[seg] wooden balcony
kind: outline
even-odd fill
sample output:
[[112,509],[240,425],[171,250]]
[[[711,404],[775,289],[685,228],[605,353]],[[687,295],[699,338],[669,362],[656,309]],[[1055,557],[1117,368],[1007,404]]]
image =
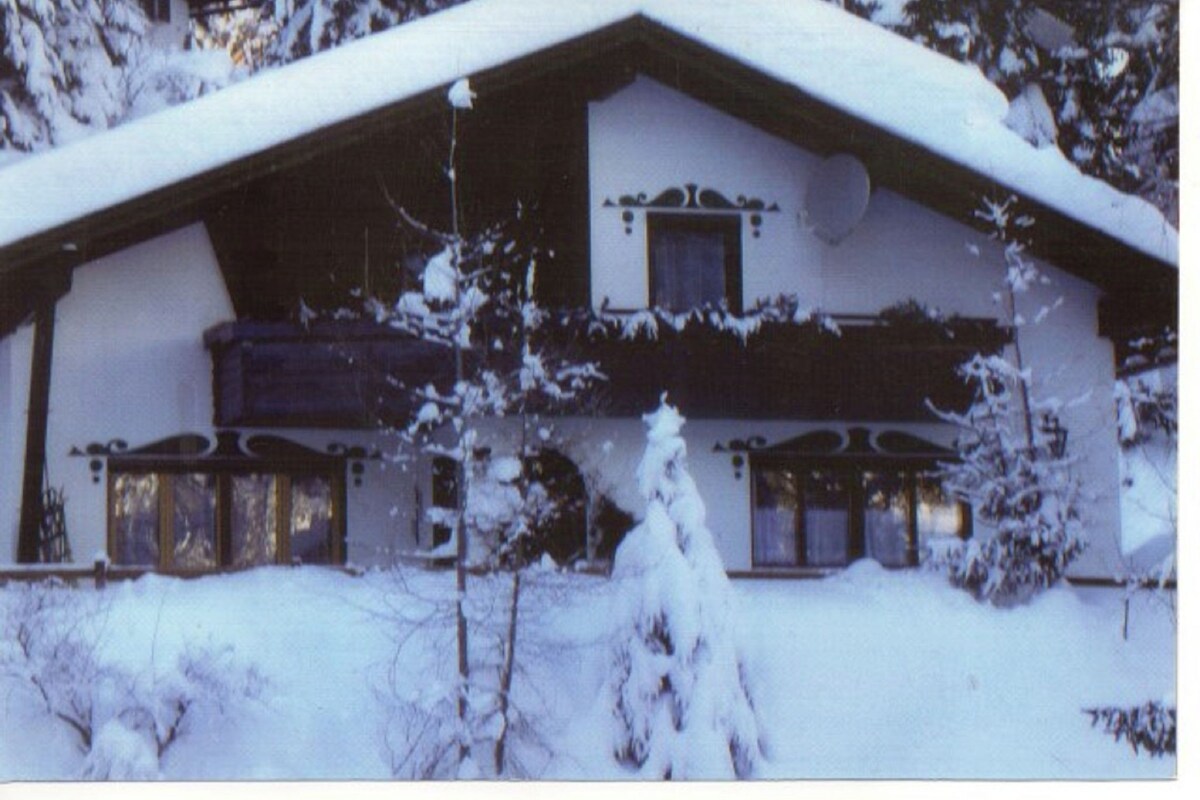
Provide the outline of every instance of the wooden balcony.
[[[834,331],[812,324],[767,323],[745,341],[731,333],[693,324],[680,331],[661,325],[655,338],[599,333],[596,326],[572,325],[542,329],[546,349],[567,352],[573,360],[595,360],[608,378],[583,405],[559,412],[635,417],[655,407],[663,390],[691,418],[889,421],[932,421],[927,401],[946,409],[962,409],[971,401],[970,390],[955,371],[973,352],[997,350],[1008,339],[1005,331],[989,320],[959,320],[952,329],[898,327],[872,317],[841,317]],[[403,423],[413,413],[412,391],[432,382],[446,389],[453,375],[448,349],[366,321],[324,321],[305,329],[290,323],[227,322],[206,332],[205,342],[213,357],[215,424],[222,426],[370,428],[380,422]]]

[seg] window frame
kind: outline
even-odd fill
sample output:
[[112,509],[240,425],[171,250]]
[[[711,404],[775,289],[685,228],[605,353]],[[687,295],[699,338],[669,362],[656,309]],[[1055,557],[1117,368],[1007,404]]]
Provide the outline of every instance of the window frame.
[[[905,565],[892,565],[887,568],[912,568],[920,565],[920,531],[918,527],[918,487],[922,478],[929,476],[935,466],[918,460],[869,458],[859,459],[818,458],[786,455],[761,455],[751,457],[749,473],[750,489],[750,550],[752,569],[785,570],[789,569],[826,570],[842,569],[867,555],[866,498],[865,477],[868,473],[900,475],[907,507],[905,547]],[[809,473],[815,471],[832,472],[845,482],[847,490],[846,564],[807,564],[806,497],[806,480]],[[787,469],[796,474],[800,480],[793,533],[796,558],[792,565],[761,561],[756,546],[756,532],[758,501],[758,471],[764,469]],[[972,510],[967,502],[947,496],[958,508],[960,523],[957,538],[964,541],[972,537]]]
[[[275,559],[272,564],[291,565],[292,484],[294,479],[317,477],[330,481],[332,511],[328,561],[319,564],[336,566],[345,564],[346,555],[346,483],[344,469],[273,462],[268,460],[226,465],[217,460],[144,460],[128,461],[109,459],[106,484],[107,551],[113,558],[117,552],[118,530],[115,505],[116,480],[122,475],[158,475],[158,559],[156,564],[113,564],[129,568],[148,567],[160,572],[203,573],[246,569],[260,564],[238,566],[233,563],[232,484],[234,476],[268,475],[274,478],[274,505]],[[174,549],[174,481],[177,476],[189,474],[215,475],[215,566],[199,568],[178,567],[171,562]]]
[[724,300],[729,311],[734,314],[742,314],[742,275],[743,269],[742,218],[741,214],[676,212],[646,212],[647,289],[648,307],[653,308],[661,307],[674,313],[685,313],[693,309],[671,309],[661,305],[655,295],[656,280],[660,267],[655,256],[654,235],[663,231],[698,231],[708,233],[718,233],[723,236],[725,249],[724,268]]

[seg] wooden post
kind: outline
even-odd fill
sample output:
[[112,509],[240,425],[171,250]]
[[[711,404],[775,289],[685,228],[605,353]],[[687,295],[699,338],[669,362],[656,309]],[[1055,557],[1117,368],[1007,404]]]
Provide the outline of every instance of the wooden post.
[[46,464],[46,438],[47,434],[54,330],[55,299],[41,301],[35,312],[35,325],[27,418],[24,471],[19,528],[17,563],[37,563],[39,559],[40,528],[43,516],[42,487]]

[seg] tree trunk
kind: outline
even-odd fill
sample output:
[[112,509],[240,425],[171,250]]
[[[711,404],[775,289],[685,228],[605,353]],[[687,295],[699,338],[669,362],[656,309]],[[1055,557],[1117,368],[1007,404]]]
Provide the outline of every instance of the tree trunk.
[[[467,729],[468,717],[468,691],[470,674],[467,623],[464,606],[466,594],[468,553],[465,520],[467,485],[466,480],[466,461],[469,456],[464,445],[469,439],[466,424],[459,432],[458,487],[458,518],[456,524],[456,629],[459,688],[457,702],[457,713],[460,725],[459,764],[470,757],[470,734]],[[453,345],[456,388],[464,379],[464,368],[461,338],[463,322],[461,307],[461,240],[460,236],[456,163],[458,128],[458,112],[456,108],[452,112],[452,130],[448,163],[450,190],[453,260],[455,279],[455,305],[458,315]],[[465,418],[468,409],[462,408],[459,413]]]
[[521,584],[520,555],[512,576],[512,585],[508,624],[505,641],[505,649],[499,688],[499,710],[501,721],[501,728],[495,744],[495,770],[497,775],[503,774],[505,753],[509,724],[510,695],[515,664],[515,654]]

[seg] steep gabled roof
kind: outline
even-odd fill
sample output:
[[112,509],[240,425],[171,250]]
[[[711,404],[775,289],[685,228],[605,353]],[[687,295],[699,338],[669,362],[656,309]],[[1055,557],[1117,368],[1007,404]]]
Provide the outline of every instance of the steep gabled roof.
[[[588,54],[636,36],[692,59],[711,57],[717,68],[741,75],[775,102],[796,107],[826,126],[842,120],[855,126],[845,145],[852,150],[876,142],[868,163],[892,185],[934,207],[968,217],[981,192],[1014,191],[1059,226],[1058,243],[1047,254],[1102,261],[1093,280],[1112,289],[1114,276],[1148,263],[1158,275],[1178,262],[1177,233],[1150,204],[1083,175],[1054,148],[1036,149],[1002,124],[1008,107],[1002,94],[973,68],[959,64],[819,0],[744,0],[738,3],[676,0],[474,0],[465,4],[253,78],[219,92],[0,169],[0,273],[46,257],[65,247],[169,208],[174,191],[211,192],[303,157],[301,152],[378,114],[420,103],[441,102],[446,85],[463,75],[484,78],[519,63],[547,72],[564,53]],[[929,154],[910,165],[914,153]]]

